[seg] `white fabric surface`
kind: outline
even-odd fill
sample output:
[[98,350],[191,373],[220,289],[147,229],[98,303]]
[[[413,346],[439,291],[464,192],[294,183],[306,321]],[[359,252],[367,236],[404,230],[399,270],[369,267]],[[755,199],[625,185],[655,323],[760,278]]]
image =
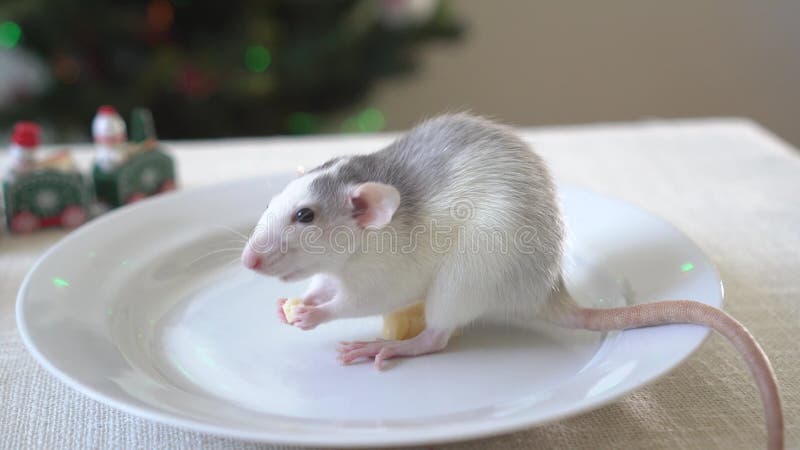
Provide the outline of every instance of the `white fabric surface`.
[[[800,448],[800,237],[800,162],[797,151],[752,122],[736,119],[678,120],[526,130],[522,132],[550,164],[558,179],[587,186],[602,193],[623,198],[672,222],[698,244],[718,267],[725,286],[725,309],[749,327],[772,359],[782,390],[787,429],[787,448]],[[743,363],[723,339],[713,335],[685,364],[656,383],[599,410],[515,434],[451,445],[452,448],[739,448],[763,448],[765,440],[761,407],[753,382]],[[16,330],[14,315],[15,294],[28,268],[45,249],[65,234],[57,230],[26,236],[0,235],[0,448],[274,448],[269,445],[244,442],[190,432],[140,419],[98,403],[68,388],[38,366],[24,348]],[[324,136],[298,139],[283,138],[171,143],[177,157],[182,187],[187,188],[276,171],[294,170],[297,165],[311,167],[336,154],[371,151],[391,140],[389,135],[363,137]],[[86,150],[78,156],[82,164],[88,164],[90,153]]]

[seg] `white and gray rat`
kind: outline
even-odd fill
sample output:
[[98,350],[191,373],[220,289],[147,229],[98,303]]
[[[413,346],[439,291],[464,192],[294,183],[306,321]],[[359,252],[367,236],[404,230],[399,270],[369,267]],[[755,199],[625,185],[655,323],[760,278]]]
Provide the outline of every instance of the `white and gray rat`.
[[[412,340],[342,343],[338,358],[345,364],[360,358],[374,358],[378,369],[387,358],[428,354],[443,350],[454,330],[490,315],[496,318],[539,318],[570,328],[607,331],[686,322],[708,326],[726,337],[742,355],[753,374],[761,394],[766,416],[769,449],[783,448],[783,420],[777,382],[767,357],[745,327],[721,310],[690,300],[663,301],[609,309],[580,308],[565,290],[562,275],[565,232],[554,183],[544,161],[507,127],[463,113],[440,116],[423,122],[385,148],[372,154],[335,158],[292,181],[268,205],[242,254],[245,267],[289,281],[314,276],[292,325],[306,330],[333,319],[385,314],[424,299],[427,328]],[[285,299],[280,299],[278,316],[285,322],[281,307]]]

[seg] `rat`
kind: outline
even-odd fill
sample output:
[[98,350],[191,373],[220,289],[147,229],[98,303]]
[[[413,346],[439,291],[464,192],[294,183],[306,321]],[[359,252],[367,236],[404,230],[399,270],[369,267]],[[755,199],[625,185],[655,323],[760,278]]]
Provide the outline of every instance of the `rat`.
[[[566,328],[607,331],[681,323],[704,325],[726,337],[742,355],[757,383],[765,411],[769,449],[783,448],[783,418],[777,382],[768,358],[748,330],[724,311],[693,300],[667,300],[607,309],[583,308],[566,291],[562,273],[564,266],[565,228],[558,201],[556,185],[543,159],[509,128],[465,112],[427,119],[384,148],[374,153],[334,158],[296,178],[268,203],[243,251],[242,262],[249,269],[290,282],[312,277],[291,325],[307,331],[334,319],[386,314],[424,299],[426,327],[418,336],[404,341],[386,340],[340,343],[337,356],[344,365],[363,358],[373,358],[377,369],[389,358],[425,355],[443,350],[455,330],[487,317],[518,323],[520,318],[541,319]],[[286,299],[278,299],[278,318],[286,323],[282,307]]]

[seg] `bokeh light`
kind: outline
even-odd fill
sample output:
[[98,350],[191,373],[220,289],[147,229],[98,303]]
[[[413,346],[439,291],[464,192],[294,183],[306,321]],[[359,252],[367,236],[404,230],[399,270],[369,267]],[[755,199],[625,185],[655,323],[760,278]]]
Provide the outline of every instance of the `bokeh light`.
[[344,120],[341,128],[343,132],[348,133],[371,132],[376,132],[385,128],[385,118],[383,113],[379,110],[375,108],[368,108],[363,110],[354,117],[350,117]]
[[694,266],[691,262],[688,262],[681,265],[680,268],[682,272],[687,272],[693,270]]
[[244,60],[245,66],[250,70],[254,72],[264,72],[269,66],[271,62],[271,56],[269,51],[264,46],[258,45],[251,45],[246,50]]
[[57,287],[66,287],[70,286],[68,281],[64,279],[59,277],[56,277],[52,279],[53,285]]
[[356,133],[360,131],[357,118],[351,118],[344,119],[341,126],[341,131],[345,133]]
[[168,30],[172,26],[174,19],[174,8],[170,2],[166,0],[155,0],[147,5],[147,22],[151,31],[158,33],[162,33]]
[[64,54],[60,54],[53,60],[53,72],[58,79],[67,84],[71,84],[76,82],[80,79],[81,69],[80,64],[72,57]]
[[303,112],[296,112],[289,115],[287,124],[289,132],[293,134],[307,134],[315,132],[319,125],[317,117],[309,113]]
[[365,132],[374,132],[382,130],[385,125],[385,119],[383,113],[379,110],[375,108],[367,108],[358,115],[357,121],[359,130]]
[[0,46],[8,48],[12,48],[16,46],[21,38],[22,31],[18,24],[15,23],[15,22],[9,21],[0,24]]

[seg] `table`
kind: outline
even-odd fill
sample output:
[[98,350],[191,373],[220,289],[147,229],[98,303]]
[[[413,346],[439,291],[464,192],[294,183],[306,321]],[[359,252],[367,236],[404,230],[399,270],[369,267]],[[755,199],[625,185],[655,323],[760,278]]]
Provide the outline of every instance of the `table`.
[[[772,360],[783,392],[787,448],[800,448],[800,192],[800,153],[755,123],[744,119],[698,119],[526,129],[520,132],[544,156],[559,180],[580,184],[605,194],[623,198],[672,222],[705,251],[720,270],[725,289],[725,309],[750,328]],[[686,363],[654,384],[593,412],[514,434],[457,444],[442,448],[585,448],[742,449],[763,448],[765,441],[761,405],[752,380],[743,363],[723,339],[714,334]],[[74,392],[41,369],[24,348],[15,327],[14,307],[17,290],[27,270],[41,253],[65,234],[61,231],[49,231],[27,236],[0,235],[0,449],[33,448],[274,448],[270,446],[215,437],[150,422],[112,409]],[[271,172],[293,170],[299,165],[311,167],[336,154],[371,151],[389,142],[394,134],[362,136],[319,136],[304,138],[235,139],[168,143],[177,159],[183,189]],[[92,154],[88,147],[76,150],[80,165],[88,165]]]

